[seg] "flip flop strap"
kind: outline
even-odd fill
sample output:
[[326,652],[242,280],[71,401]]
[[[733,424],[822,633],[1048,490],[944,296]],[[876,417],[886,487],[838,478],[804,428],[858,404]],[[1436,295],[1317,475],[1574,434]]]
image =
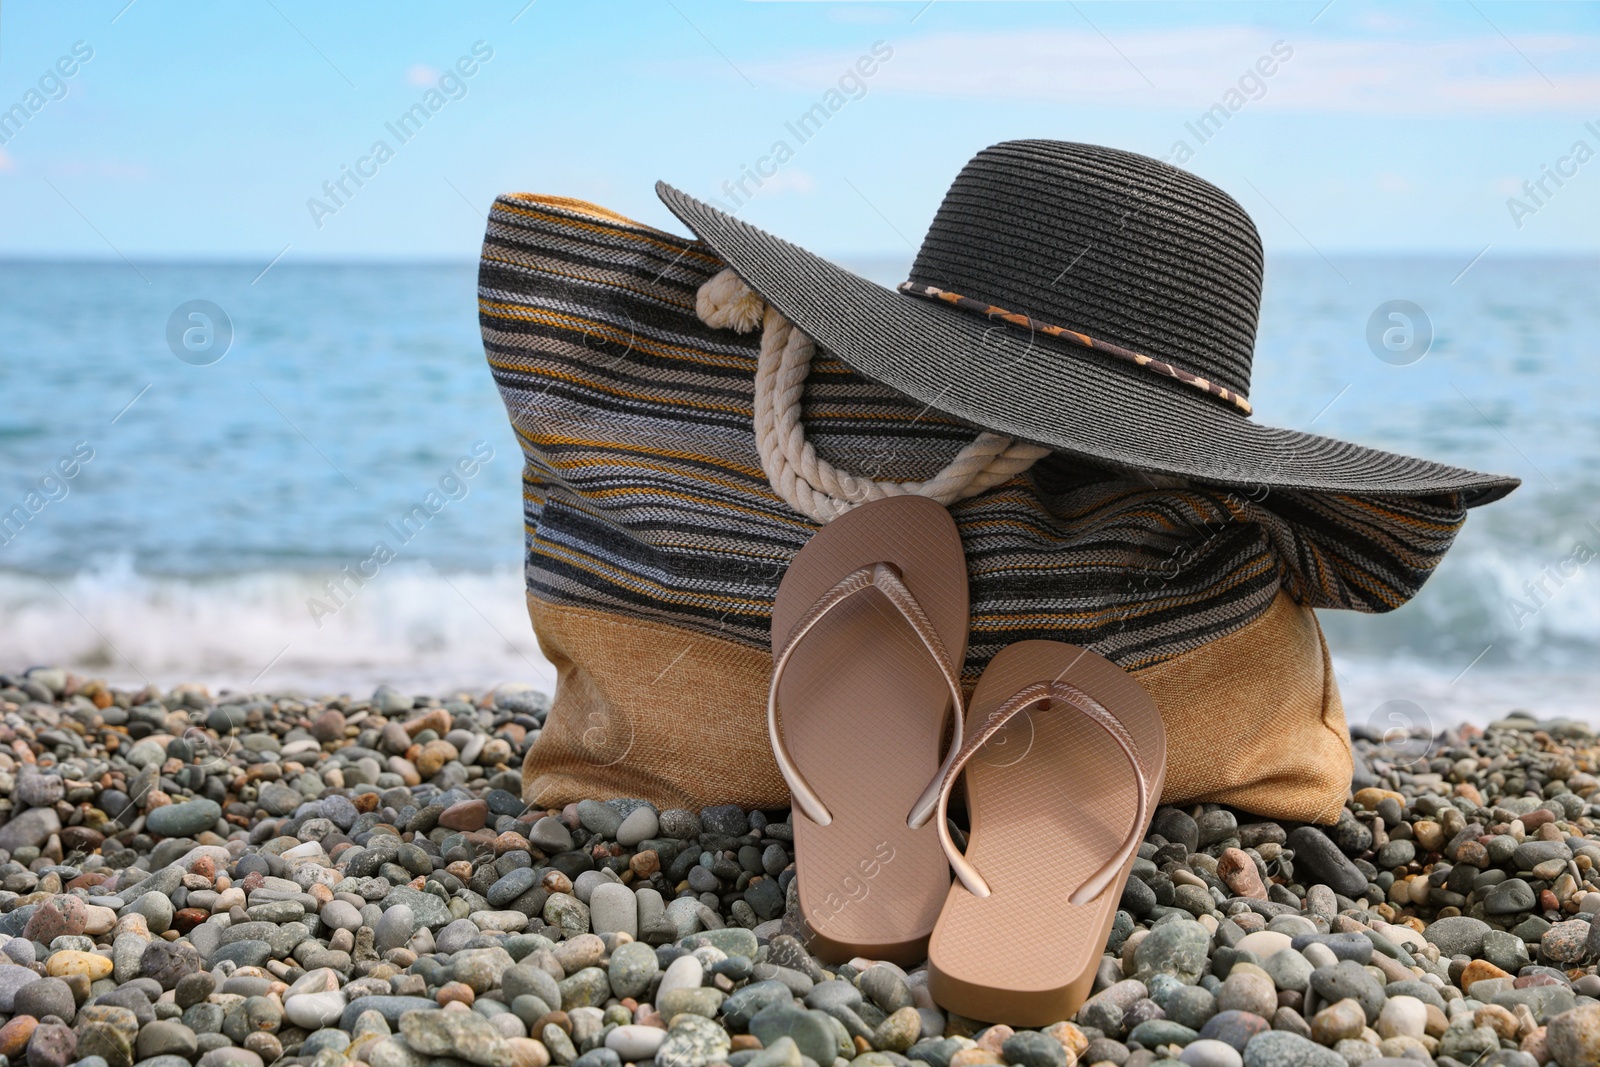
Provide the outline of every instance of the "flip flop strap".
[[901,495],[923,495],[948,506],[1005,482],[1051,452],[1047,448],[1019,442],[999,434],[983,432],[962,448],[945,468],[924,482],[881,481],[845,472],[818,455],[806,436],[800,415],[804,388],[815,349],[814,342],[753,292],[728,268],[703,283],[697,294],[697,314],[706,324],[743,333],[760,326],[763,331],[755,380],[754,421],[757,448],[771,487],[789,506],[823,524],[863,502]]
[[1041,710],[1061,703],[1079,712],[1104,729],[1116,741],[1134,768],[1137,785],[1136,816],[1129,834],[1112,858],[1073,892],[1068,902],[1078,906],[1096,898],[1118,875],[1141,842],[1148,812],[1148,787],[1137,745],[1120,720],[1099,702],[1079,688],[1061,681],[1032,683],[1017,692],[993,711],[974,735],[969,738],[941,776],[936,776],[923,796],[924,802],[931,797],[936,804],[938,833],[950,863],[962,885],[978,897],[988,897],[991,892],[986,881],[955,844],[948,830],[947,809],[954,783],[971,757],[1017,714],[1034,706]]
[[[775,659],[769,691],[767,718],[770,741],[780,772],[789,788],[796,807],[820,826],[832,822],[831,813],[798,769],[784,741],[779,718],[778,688],[794,651],[827,615],[859,593],[875,589],[900,613],[935,662],[951,692],[954,736],[939,775],[947,773],[962,746],[963,696],[959,676],[936,628],[892,565],[880,562],[854,571],[821,596],[791,632]],[[924,796],[908,815],[908,824],[913,830],[927,822],[937,798]]]

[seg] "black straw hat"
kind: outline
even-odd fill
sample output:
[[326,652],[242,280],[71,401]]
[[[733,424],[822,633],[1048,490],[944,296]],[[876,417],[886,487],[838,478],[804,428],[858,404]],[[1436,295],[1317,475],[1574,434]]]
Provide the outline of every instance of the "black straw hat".
[[1186,171],[1137,154],[1093,145],[1032,140],[1000,143],[980,152],[957,176],[933,221],[905,284],[888,290],[660,182],[656,188],[664,203],[758,294],[811,339],[865,376],[975,425],[1103,464],[1227,485],[1412,496],[1459,493],[1468,508],[1500,498],[1519,484],[1516,478],[1486,474],[1251,421],[1248,394],[1263,270],[1260,238],[1244,209],[1223,191]]

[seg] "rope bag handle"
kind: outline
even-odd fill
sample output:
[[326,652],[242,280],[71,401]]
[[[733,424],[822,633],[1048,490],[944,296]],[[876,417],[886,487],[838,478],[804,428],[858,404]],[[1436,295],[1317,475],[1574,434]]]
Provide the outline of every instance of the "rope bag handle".
[[762,333],[755,384],[754,421],[757,449],[773,490],[795,510],[822,524],[864,502],[901,495],[923,495],[947,506],[1008,481],[1051,452],[1049,448],[1017,442],[1010,437],[984,431],[962,448],[946,467],[924,482],[881,481],[846,473],[820,457],[807,439],[800,415],[804,384],[815,350],[813,342],[745,285],[731,269],[725,269],[699,287],[696,314],[709,326],[747,333],[760,326]]

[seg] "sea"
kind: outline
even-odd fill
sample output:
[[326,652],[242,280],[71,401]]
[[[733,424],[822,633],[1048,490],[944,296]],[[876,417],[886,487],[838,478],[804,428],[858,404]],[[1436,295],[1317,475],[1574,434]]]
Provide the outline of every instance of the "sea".
[[[520,454],[477,338],[474,264],[157,263],[0,261],[0,514],[13,517],[0,531],[0,672],[56,663],[121,684],[200,682],[218,689],[366,693],[381,682],[429,694],[523,680],[548,688],[555,680],[529,626],[521,584]],[[1251,397],[1259,420],[1522,478],[1511,497],[1473,512],[1452,551],[1413,602],[1387,615],[1322,612],[1349,720],[1377,728],[1487,721],[1515,710],[1600,723],[1600,387],[1596,383],[1600,260],[1458,256],[1270,257]],[[885,285],[903,279],[907,263],[889,259],[844,262]]]

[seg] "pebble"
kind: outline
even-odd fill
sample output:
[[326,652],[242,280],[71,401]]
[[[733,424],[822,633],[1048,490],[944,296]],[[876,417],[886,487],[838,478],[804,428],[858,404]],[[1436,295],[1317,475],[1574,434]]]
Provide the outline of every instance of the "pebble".
[[51,835],[61,832],[60,819],[53,808],[31,808],[17,814],[0,827],[0,848],[13,853],[24,847],[42,847]]
[[749,1022],[749,1031],[766,1047],[783,1037],[792,1039],[802,1054],[818,1062],[838,1054],[838,1038],[833,1027],[834,1018],[820,1011],[800,1009],[789,1005],[773,1004],[757,1013]]
[[633,890],[629,886],[614,882],[607,882],[597,886],[591,891],[589,901],[591,929],[600,934],[625,934],[630,938],[638,936],[638,910]]
[[187,1061],[193,1058],[198,1048],[198,1039],[193,1030],[176,1020],[153,1020],[140,1028],[135,1045],[135,1053],[142,1062],[158,1056],[178,1056]]
[[113,968],[113,960],[97,953],[69,950],[65,950],[52,953],[46,963],[46,973],[55,977],[78,975],[86,976],[91,982],[111,975]]
[[399,1027],[409,1049],[427,1056],[449,1056],[485,1067],[501,1067],[512,1062],[511,1049],[506,1038],[482,1016],[468,1011],[414,1010],[405,1012],[400,1018]]
[[412,909],[404,904],[398,904],[384,909],[374,929],[374,949],[381,954],[403,946],[409,941],[416,928],[416,920]]
[[702,1067],[725,1059],[731,1046],[731,1036],[713,1021],[694,1015],[681,1015],[673,1020],[665,1038],[657,1048],[655,1062],[660,1067]]
[[659,970],[656,952],[647,945],[636,942],[630,942],[619,946],[611,952],[607,971],[611,989],[616,996],[638,998],[648,991]]
[[1564,965],[1579,964],[1589,955],[1588,944],[1591,924],[1585,919],[1574,919],[1553,924],[1540,938],[1540,952],[1551,960]]
[[858,977],[858,985],[863,995],[885,1013],[891,1013],[913,1005],[913,998],[900,970],[892,965],[880,964],[869,968]]
[[534,887],[538,881],[538,875],[532,867],[522,867],[511,870],[498,879],[490,886],[486,895],[488,901],[492,906],[499,907],[510,905]]
[[1400,995],[1389,997],[1384,1004],[1374,1027],[1379,1036],[1386,1039],[1400,1037],[1420,1039],[1424,1036],[1428,1017],[1427,1007],[1421,1000],[1409,996]]
[[1292,938],[1288,934],[1275,930],[1262,929],[1246,934],[1235,947],[1243,951],[1247,951],[1255,955],[1258,959],[1265,960],[1286,949],[1291,948]]
[[1365,890],[1368,883],[1366,877],[1320,827],[1302,826],[1288,835],[1288,844],[1294,851],[1295,863],[1306,871],[1310,878],[1348,897],[1360,896]]
[[530,843],[536,847],[551,853],[559,853],[569,851],[575,846],[570,830],[558,819],[547,816],[534,823],[527,836]]
[[1217,1010],[1237,1010],[1264,1016],[1270,1016],[1278,1006],[1276,987],[1272,979],[1263,972],[1236,967],[1223,982],[1215,997]]
[[319,915],[324,925],[331,929],[354,931],[361,928],[363,924],[361,915],[355,906],[344,900],[334,899],[324,905]]
[[0,1054],[9,1058],[21,1056],[26,1050],[34,1031],[38,1025],[38,1020],[29,1015],[18,1015],[0,1027]]
[[1052,1036],[1034,1031],[1015,1032],[1002,1043],[1001,1053],[1005,1062],[1023,1067],[1067,1067],[1069,1061],[1066,1047]]
[[1237,848],[1225,848],[1217,860],[1217,876],[1223,880],[1235,895],[1242,898],[1268,900],[1268,894],[1254,860],[1242,850]]
[[30,1067],[62,1067],[76,1060],[78,1045],[76,1033],[66,1025],[42,1022],[31,1034],[27,1051],[27,1062]]
[[621,1059],[630,1063],[648,1060],[654,1057],[667,1036],[666,1029],[640,1025],[626,1024],[614,1028],[605,1036],[605,1046],[618,1054]]
[[1300,1035],[1282,1030],[1263,1033],[1251,1039],[1243,1054],[1243,1067],[1348,1067],[1345,1058],[1331,1049],[1323,1047]]
[[607,839],[614,840],[622,822],[622,817],[613,806],[594,800],[584,800],[577,803],[576,814],[583,829]]
[[214,800],[200,798],[156,808],[146,817],[146,826],[151,833],[167,837],[191,837],[211,828],[222,816],[222,809]]
[[1561,1067],[1575,1067],[1600,1063],[1600,1004],[1586,1004],[1562,1013],[1551,1020],[1546,1029],[1545,1042],[1550,1054]]
[[1145,983],[1158,974],[1168,974],[1187,984],[1196,983],[1205,967],[1211,936],[1205,925],[1195,921],[1179,920],[1157,925],[1136,947],[1134,956],[1135,970],[1133,978]]
[[703,983],[703,968],[699,959],[692,955],[683,955],[673,960],[665,970],[658,987],[657,997],[676,989],[697,988]]
[[637,847],[640,843],[655,837],[660,829],[659,818],[654,808],[647,805],[637,808],[623,819],[618,826],[615,837],[618,843],[629,848]]
[[1424,937],[1428,942],[1438,947],[1440,954],[1447,957],[1460,956],[1476,956],[1482,951],[1486,936],[1492,929],[1485,921],[1468,916],[1457,915],[1438,919],[1425,930]]
[[284,1015],[295,1025],[311,1030],[334,1024],[342,1016],[346,1003],[344,994],[335,988],[329,991],[306,993],[290,997],[284,1001]]
[[1179,1057],[1180,1062],[1191,1067],[1242,1067],[1243,1059],[1239,1051],[1226,1043],[1212,1039],[1196,1039],[1184,1047]]

